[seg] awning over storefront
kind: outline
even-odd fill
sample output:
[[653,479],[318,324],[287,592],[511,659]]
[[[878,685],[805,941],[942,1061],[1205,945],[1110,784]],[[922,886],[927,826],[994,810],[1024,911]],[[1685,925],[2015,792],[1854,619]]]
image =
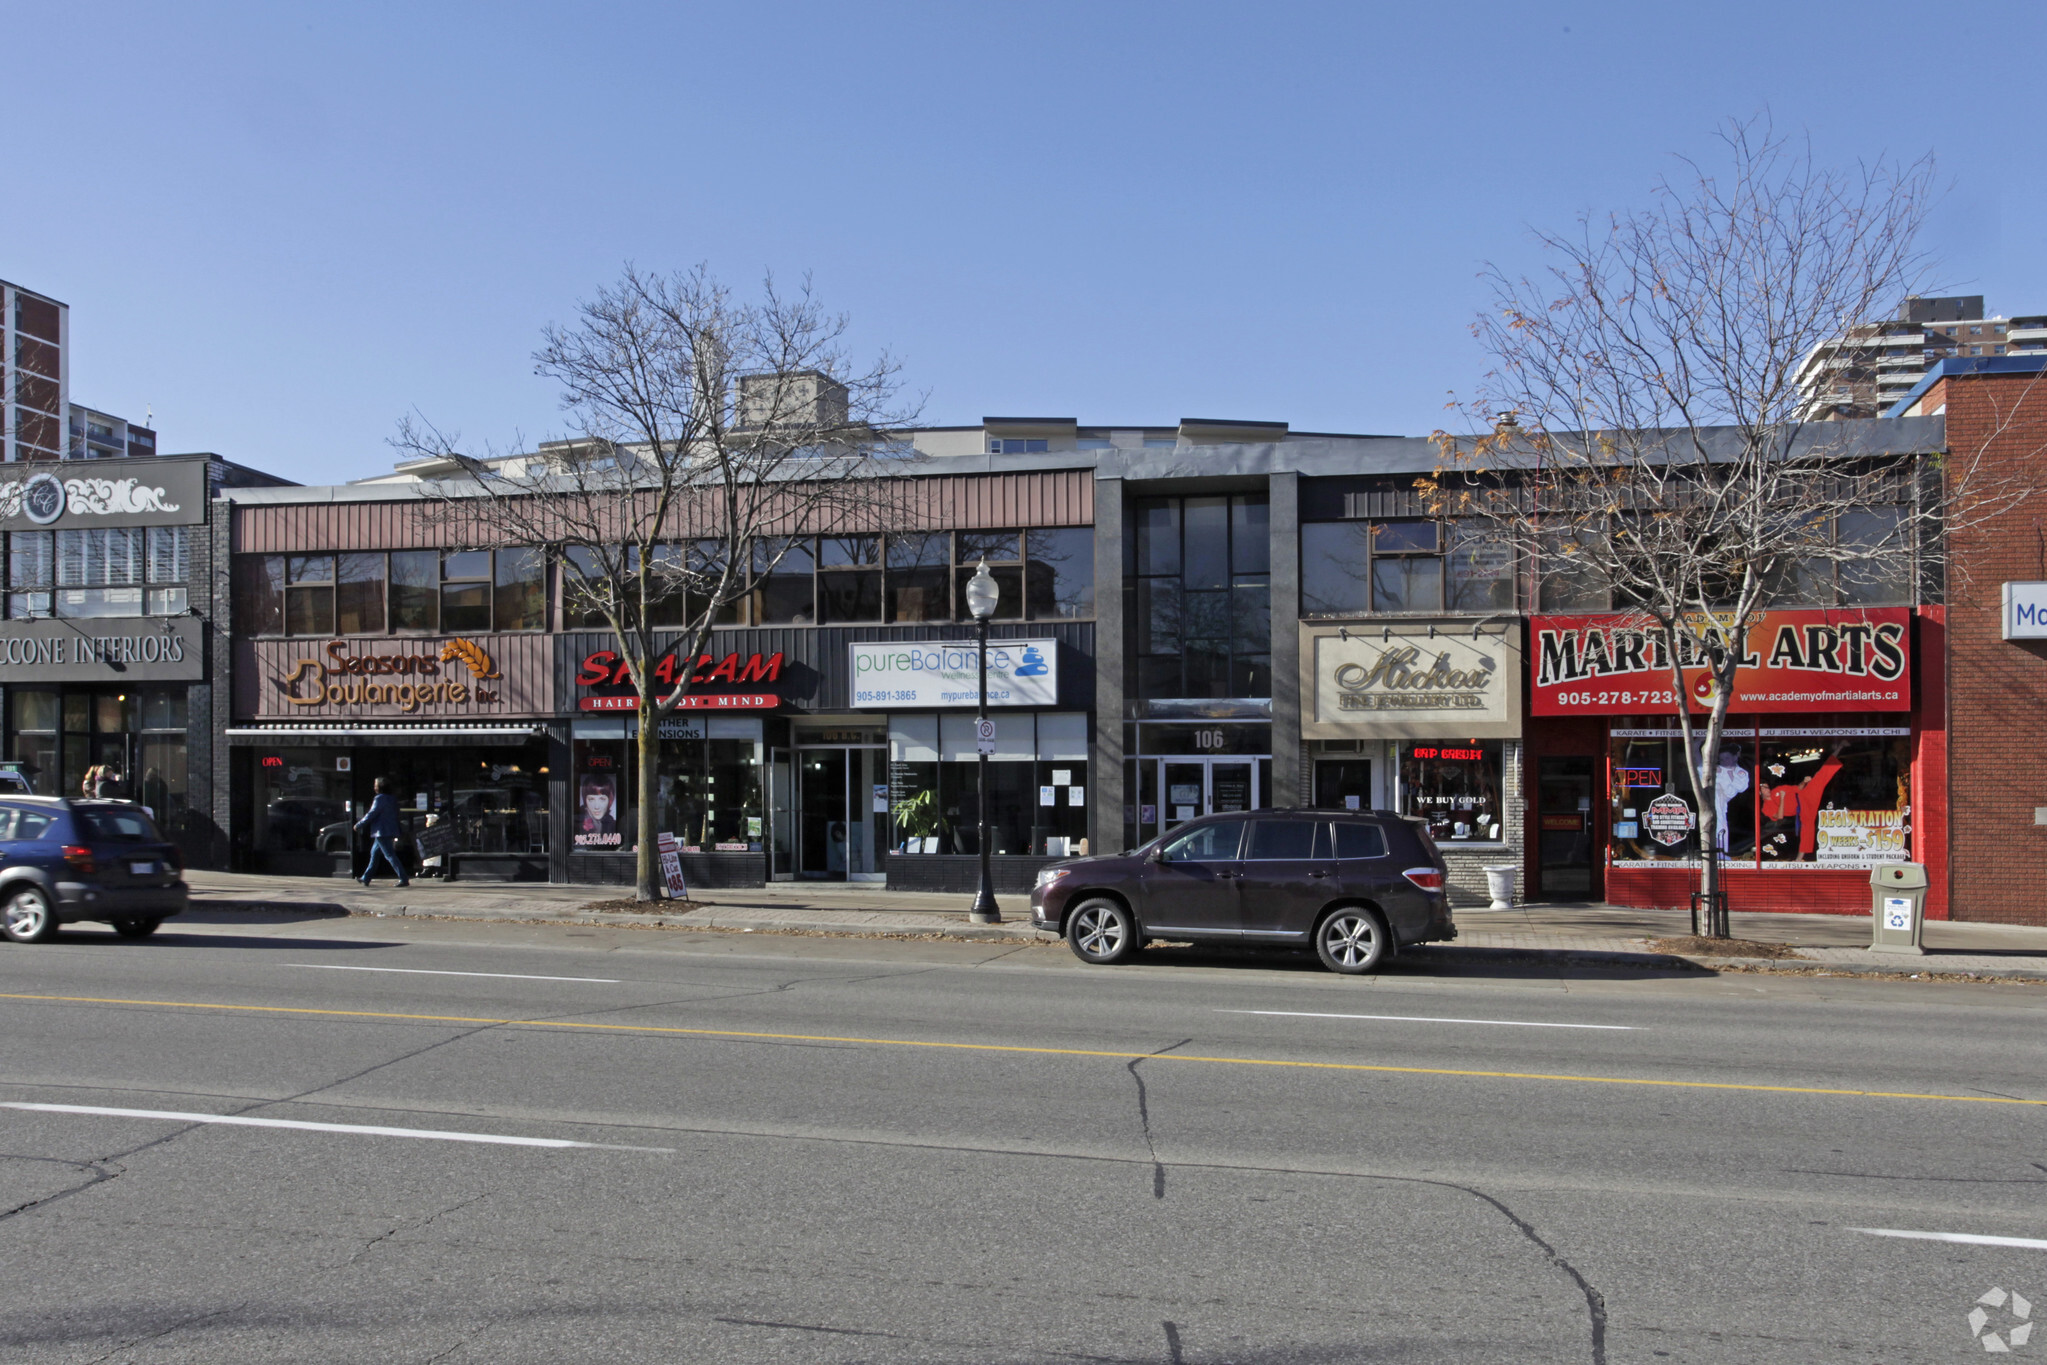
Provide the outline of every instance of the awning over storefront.
[[524,725],[434,725],[412,726],[380,725],[289,725],[230,727],[225,733],[231,744],[306,745],[460,745],[523,744],[546,735],[546,726],[537,723]]

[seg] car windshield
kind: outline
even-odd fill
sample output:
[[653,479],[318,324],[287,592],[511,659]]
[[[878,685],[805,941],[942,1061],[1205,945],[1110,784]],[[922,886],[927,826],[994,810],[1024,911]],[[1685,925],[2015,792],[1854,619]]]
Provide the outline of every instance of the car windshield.
[[88,842],[109,843],[161,843],[161,838],[149,816],[139,808],[117,807],[81,807],[73,807],[73,815],[81,833]]

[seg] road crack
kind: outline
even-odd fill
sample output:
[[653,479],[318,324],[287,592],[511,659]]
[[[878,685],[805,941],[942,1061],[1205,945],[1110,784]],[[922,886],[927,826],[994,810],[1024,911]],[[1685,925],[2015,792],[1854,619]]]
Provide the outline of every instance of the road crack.
[[1500,1200],[1476,1188],[1447,1181],[1401,1177],[1363,1177],[1396,1180],[1404,1180],[1460,1191],[1493,1207],[1519,1231],[1523,1237],[1540,1250],[1552,1265],[1570,1279],[1584,1297],[1590,1322],[1591,1365],[1606,1365],[1607,1308],[1604,1296],[1529,1223]]
[[[1148,1108],[1148,1089],[1137,1067],[1146,1057],[1130,1059],[1125,1068],[1136,1086],[1138,1115],[1153,1174],[1152,1196],[1157,1200],[1163,1200],[1165,1196],[1166,1168],[1158,1156]],[[1158,1050],[1148,1056],[1159,1056],[1192,1042],[1193,1038],[1186,1038]]]

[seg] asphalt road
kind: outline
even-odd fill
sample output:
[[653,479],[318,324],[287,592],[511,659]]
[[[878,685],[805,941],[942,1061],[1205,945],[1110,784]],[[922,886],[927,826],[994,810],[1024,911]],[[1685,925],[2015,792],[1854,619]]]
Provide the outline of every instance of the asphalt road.
[[[1296,1362],[1893,1362],[1980,1358],[1969,1312],[1993,1289],[1982,1327],[2007,1333],[2047,1306],[2047,987],[1791,978],[1389,972],[1373,980],[1336,979],[1296,959],[1153,950],[1129,968],[1084,968],[1059,948],[352,919],[284,924],[222,917],[133,944],[84,928],[47,947],[0,947],[0,1355],[25,1362],[537,1361]],[[2034,1241],[2015,1246],[1876,1235],[1858,1228]]]

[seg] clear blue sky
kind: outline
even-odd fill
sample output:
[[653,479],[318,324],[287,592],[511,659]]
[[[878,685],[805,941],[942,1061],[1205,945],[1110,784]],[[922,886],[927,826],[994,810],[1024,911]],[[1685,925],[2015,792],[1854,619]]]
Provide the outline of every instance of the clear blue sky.
[[52,5],[3,2],[10,172],[0,211],[0,274],[72,305],[74,399],[138,418],[153,404],[166,450],[206,449],[307,482],[335,482],[388,468],[393,424],[412,407],[474,439],[540,438],[559,429],[554,393],[530,372],[538,331],[629,261],[662,269],[703,261],[735,284],[811,271],[825,299],[852,314],[862,344],[897,351],[932,423],[974,422],[984,414],[1067,415],[1088,422],[1170,423],[1184,416],[1288,420],[1296,429],[1426,434],[1483,367],[1468,332],[1485,260],[1530,269],[1529,225],[1564,226],[1579,210],[1634,206],[1676,152],[1706,153],[1717,121],[1767,108],[1831,160],[1935,151],[1949,189],[1929,235],[1950,284],[2006,312],[2047,309],[2047,187],[2033,86],[2047,42],[2047,7],[1880,4],[1373,5],[1181,4]]

